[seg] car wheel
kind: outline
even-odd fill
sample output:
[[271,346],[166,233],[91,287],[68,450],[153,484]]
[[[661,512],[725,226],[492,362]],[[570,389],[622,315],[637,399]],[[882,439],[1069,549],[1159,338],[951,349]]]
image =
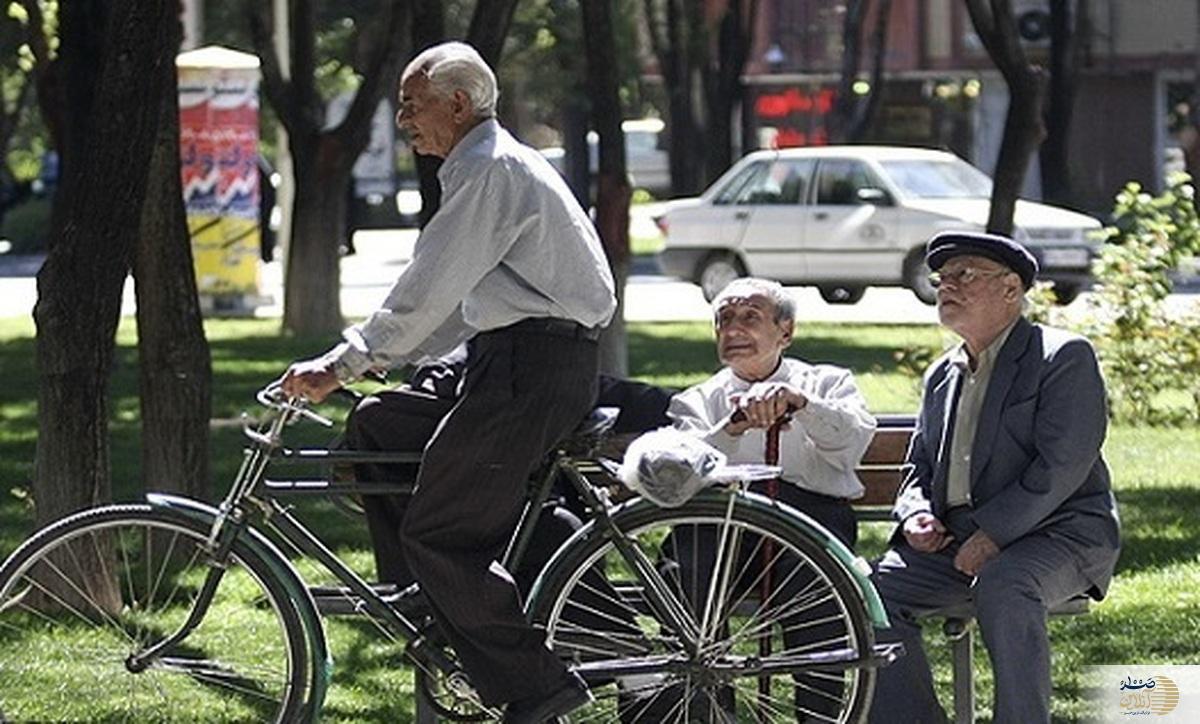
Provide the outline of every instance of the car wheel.
[[932,305],[936,303],[936,291],[929,279],[930,270],[924,259],[925,248],[921,247],[912,251],[905,260],[903,271],[904,285],[912,291],[917,298],[925,304]]
[[1077,298],[1081,291],[1081,286],[1078,284],[1072,284],[1055,282],[1053,289],[1056,304],[1065,306],[1069,304]]
[[735,255],[725,252],[714,252],[702,261],[697,272],[696,279],[706,301],[710,302],[732,281],[746,274],[745,268]]
[[831,304],[854,304],[861,300],[865,292],[865,287],[861,286],[843,285],[820,285],[817,290],[824,301]]

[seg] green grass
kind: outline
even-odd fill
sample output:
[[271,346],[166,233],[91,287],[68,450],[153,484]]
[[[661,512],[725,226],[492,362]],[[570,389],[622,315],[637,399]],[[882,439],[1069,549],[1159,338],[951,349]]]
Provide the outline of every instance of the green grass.
[[[1200,510],[1200,430],[1113,427],[1105,448],[1122,514],[1124,547],[1110,595],[1086,616],[1052,619],[1056,721],[1077,721],[1083,716],[1082,669],[1089,664],[1200,663],[1200,521],[1193,511]],[[6,383],[0,390],[0,557],[9,553],[30,530],[31,511],[27,493],[36,442],[36,384],[32,323],[25,320],[0,320],[0,368]],[[873,412],[912,412],[919,402],[918,380],[902,371],[894,352],[906,348],[939,349],[946,339],[937,329],[923,326],[802,325],[791,352],[815,362],[830,362],[852,367]],[[335,659],[334,680],[325,713],[328,722],[407,721],[411,715],[411,679],[399,662],[399,647],[379,641],[370,627],[334,620],[328,627]],[[277,321],[218,321],[207,324],[214,365],[213,410],[217,420],[230,420],[243,410],[253,410],[252,392],[283,369],[290,360],[322,351],[330,341],[279,336]],[[717,367],[710,329],[703,323],[631,324],[629,342],[633,376],[677,388],[702,380]],[[135,332],[129,319],[121,327],[112,387],[114,418],[112,425],[114,488],[121,499],[137,496],[138,436]],[[326,506],[315,506],[307,517],[332,546],[367,574],[371,570],[365,527]],[[222,424],[214,427],[212,441],[213,476],[222,491],[239,461],[240,431]],[[936,665],[939,692],[949,701],[948,649],[934,626],[927,645]],[[992,686],[983,646],[976,653],[979,710],[987,721]],[[864,526],[862,550],[868,554],[883,547],[889,527]],[[329,433],[315,431],[316,440]],[[46,712],[45,719],[63,714]]]

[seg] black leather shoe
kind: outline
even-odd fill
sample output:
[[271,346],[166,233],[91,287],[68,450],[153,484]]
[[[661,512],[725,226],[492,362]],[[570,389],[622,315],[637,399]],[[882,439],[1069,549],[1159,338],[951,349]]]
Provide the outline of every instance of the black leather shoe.
[[512,702],[508,706],[503,720],[504,724],[539,724],[567,714],[584,705],[590,703],[593,699],[584,681],[577,674],[571,673],[560,688],[542,698],[528,698]]

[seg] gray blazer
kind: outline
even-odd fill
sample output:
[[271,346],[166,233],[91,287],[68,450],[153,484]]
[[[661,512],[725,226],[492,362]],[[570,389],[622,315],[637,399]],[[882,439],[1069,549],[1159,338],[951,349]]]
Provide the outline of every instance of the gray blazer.
[[[975,521],[1001,549],[1032,532],[1044,532],[1065,542],[1076,552],[1081,570],[1093,585],[1090,595],[1102,598],[1112,575],[1119,549],[1119,522],[1107,467],[1100,453],[1107,426],[1106,392],[1094,351],[1087,339],[1055,328],[1035,325],[1021,317],[998,354],[983,404],[972,449],[970,477]],[[892,512],[899,522],[922,510],[941,518],[945,513],[947,463],[938,455],[960,372],[945,355],[933,364],[924,377],[923,401],[907,457],[905,479]]]

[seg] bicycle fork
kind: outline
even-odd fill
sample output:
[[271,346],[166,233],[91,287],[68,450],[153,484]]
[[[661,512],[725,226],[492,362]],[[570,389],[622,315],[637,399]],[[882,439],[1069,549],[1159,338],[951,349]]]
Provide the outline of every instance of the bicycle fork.
[[235,509],[219,515],[213,527],[213,534],[208,543],[206,554],[209,570],[185,621],[175,632],[148,648],[129,655],[125,661],[126,669],[132,673],[141,673],[168,651],[185,640],[201,623],[207,614],[217,589],[225,574],[234,543],[246,524],[241,510]]

